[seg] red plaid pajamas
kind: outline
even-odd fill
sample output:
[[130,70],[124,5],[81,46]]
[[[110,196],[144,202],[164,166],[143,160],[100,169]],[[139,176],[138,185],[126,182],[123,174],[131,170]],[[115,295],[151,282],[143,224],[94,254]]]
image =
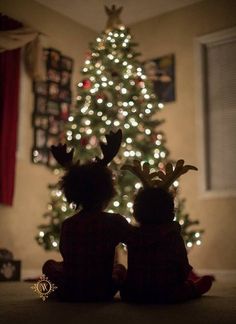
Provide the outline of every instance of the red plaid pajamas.
[[119,274],[124,280],[124,267],[117,265],[113,270],[115,248],[119,242],[127,242],[131,226],[121,215],[102,212],[91,214],[81,211],[81,212],[65,220],[62,225],[60,243],[60,249],[63,259],[62,263],[51,261],[46,262],[43,268],[43,272],[56,284],[60,287],[58,291],[67,299],[78,300],[104,300],[112,298],[118,288],[112,278],[113,271]]
[[128,264],[127,279],[124,286],[121,291],[121,295],[123,299],[128,301],[153,302],[164,302],[179,301],[195,297],[196,293],[193,284],[187,280],[189,273],[192,268],[189,264],[186,249],[180,231],[180,225],[175,221],[170,224],[160,226],[154,225],[144,225],[135,229],[132,233],[128,241]]

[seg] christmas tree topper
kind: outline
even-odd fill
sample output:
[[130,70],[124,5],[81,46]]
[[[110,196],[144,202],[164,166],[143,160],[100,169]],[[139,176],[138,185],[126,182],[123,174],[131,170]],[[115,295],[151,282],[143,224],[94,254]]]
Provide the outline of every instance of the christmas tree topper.
[[109,30],[116,28],[118,28],[122,26],[123,25],[120,18],[120,15],[122,11],[123,7],[116,8],[115,4],[114,6],[113,4],[111,8],[109,8],[106,6],[105,5],[105,10],[108,16],[107,24],[106,25],[106,29]]

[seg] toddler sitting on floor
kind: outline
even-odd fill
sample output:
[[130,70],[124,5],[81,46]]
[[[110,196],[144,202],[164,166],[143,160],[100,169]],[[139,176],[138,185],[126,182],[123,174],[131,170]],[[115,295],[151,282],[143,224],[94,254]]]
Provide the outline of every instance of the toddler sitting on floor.
[[59,249],[63,258],[63,262],[57,262],[53,260],[48,260],[43,267],[43,272],[58,288],[55,292],[57,296],[64,300],[75,301],[100,301],[112,299],[115,294],[119,289],[126,276],[126,268],[120,264],[114,264],[114,259],[115,247],[121,242],[126,243],[131,226],[124,217],[118,214],[108,213],[104,211],[111,199],[115,194],[112,172],[108,169],[107,165],[117,153],[121,144],[122,134],[120,130],[116,133],[111,133],[106,136],[107,140],[107,145],[101,143],[104,158],[81,165],[72,162],[73,152],[67,153],[66,145],[52,148],[52,152],[57,161],[67,170],[61,181],[61,187],[69,203],[73,202],[77,207],[82,209],[76,214],[65,220],[62,225]]
[[[174,222],[174,199],[172,195],[168,190],[169,186],[182,174],[190,170],[197,170],[192,166],[184,166],[184,160],[179,160],[174,171],[171,164],[166,165],[166,174],[161,171],[150,173],[149,167],[147,163],[142,168],[140,162],[136,160],[133,165],[124,166],[123,169],[127,169],[131,171],[140,178],[144,186],[137,194],[134,201],[134,217],[140,225],[131,234],[127,244],[128,248],[128,263],[127,278],[121,292],[121,296],[124,301],[137,302],[153,302],[166,303],[179,302],[198,297],[205,293],[210,289],[213,280],[212,276],[204,276],[195,281],[188,279],[192,269],[188,261],[185,245],[181,235],[181,228],[178,222]],[[158,175],[159,180],[155,180]]]

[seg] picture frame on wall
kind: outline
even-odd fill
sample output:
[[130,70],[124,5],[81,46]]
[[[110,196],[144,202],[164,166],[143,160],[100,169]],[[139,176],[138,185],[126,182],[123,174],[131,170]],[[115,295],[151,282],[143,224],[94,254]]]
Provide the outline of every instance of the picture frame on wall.
[[64,139],[64,124],[70,114],[72,93],[71,92],[71,81],[73,65],[73,60],[69,57],[62,55],[60,51],[52,48],[44,49],[44,56],[47,73],[47,79],[44,81],[36,81],[33,83],[34,99],[34,111],[32,117],[32,124],[34,131],[34,141],[32,151],[32,163],[43,164],[49,167],[55,167],[55,159],[52,159],[50,149],[51,145],[56,145]]
[[176,100],[175,81],[175,54],[169,54],[158,58],[148,60],[143,63],[144,71],[147,77],[153,84],[153,88],[159,102],[166,103],[172,102]]
[[34,82],[34,92],[36,95],[47,96],[48,94],[48,90],[47,83],[46,83],[42,81],[36,81],[38,82]]
[[37,112],[37,113],[41,114],[45,114],[47,109],[47,98],[44,96],[36,96],[35,101],[35,107],[36,105],[35,109]]
[[61,70],[65,70],[69,72],[73,71],[72,70],[73,64],[73,60],[70,58],[66,56],[61,56]]

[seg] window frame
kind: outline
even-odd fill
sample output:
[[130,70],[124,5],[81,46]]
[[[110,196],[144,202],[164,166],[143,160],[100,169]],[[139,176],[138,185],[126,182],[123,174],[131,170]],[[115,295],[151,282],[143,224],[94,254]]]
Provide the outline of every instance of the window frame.
[[208,188],[208,176],[209,178],[207,149],[209,145],[207,134],[207,113],[209,110],[207,106],[208,97],[207,96],[208,89],[207,88],[207,63],[206,59],[207,47],[223,44],[234,41],[236,42],[236,27],[231,28],[209,34],[195,38],[194,42],[195,52],[195,71],[196,107],[197,112],[196,125],[196,129],[199,135],[197,139],[198,141],[198,151],[200,171],[199,184],[201,198],[221,198],[236,197],[236,189],[229,189],[219,190]]

